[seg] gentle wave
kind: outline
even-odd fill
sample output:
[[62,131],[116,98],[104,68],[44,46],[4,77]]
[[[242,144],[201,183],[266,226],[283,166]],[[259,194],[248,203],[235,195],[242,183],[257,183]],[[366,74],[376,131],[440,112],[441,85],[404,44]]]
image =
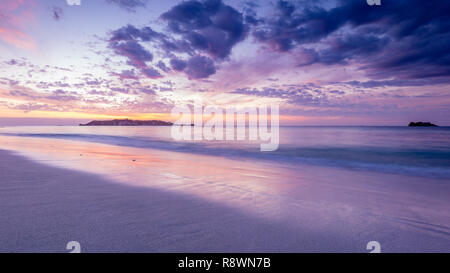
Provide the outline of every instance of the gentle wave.
[[440,178],[450,178],[450,149],[442,150],[371,147],[358,147],[354,146],[344,147],[302,147],[290,145],[281,145],[277,151],[271,152],[260,152],[259,145],[251,146],[223,145],[211,145],[207,142],[176,142],[150,138],[91,134],[66,134],[44,133],[1,133],[5,136],[28,137],[50,138],[83,141],[120,146],[154,149],[185,153],[190,153],[224,157],[243,160],[256,160],[271,161],[286,164],[306,163],[316,165],[394,173]]

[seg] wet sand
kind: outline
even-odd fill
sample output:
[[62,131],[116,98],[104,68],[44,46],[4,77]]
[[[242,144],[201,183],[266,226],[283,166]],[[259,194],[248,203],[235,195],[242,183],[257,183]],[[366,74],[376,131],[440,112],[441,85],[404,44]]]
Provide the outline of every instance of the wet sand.
[[337,242],[331,234],[318,236],[311,233],[305,233],[280,224],[270,223],[221,205],[180,195],[142,187],[126,186],[111,182],[95,175],[42,165],[6,151],[0,151],[0,197],[2,209],[0,213],[0,252],[69,252],[64,248],[69,241],[80,241],[82,252],[280,252],[305,250],[316,243],[314,239],[330,242],[315,249],[319,251],[338,251],[344,249],[350,250],[345,241]]
[[224,158],[182,154],[73,141],[2,137],[2,145],[11,151],[0,150],[0,252],[68,252],[65,248],[68,241],[80,241],[83,252],[368,252],[365,245],[370,241],[379,241],[383,252],[448,252],[450,248],[450,216],[448,212],[450,191],[450,185],[445,180],[417,178],[406,176],[353,171],[297,165],[293,168],[280,165],[229,160]]

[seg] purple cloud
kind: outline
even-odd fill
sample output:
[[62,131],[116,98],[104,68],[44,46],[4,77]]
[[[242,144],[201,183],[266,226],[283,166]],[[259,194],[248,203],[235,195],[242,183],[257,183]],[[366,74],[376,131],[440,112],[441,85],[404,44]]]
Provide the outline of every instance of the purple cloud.
[[147,65],[147,62],[151,62],[153,59],[153,55],[142,46],[138,42],[134,40],[127,40],[125,41],[110,41],[110,47],[114,49],[117,54],[124,56],[128,58],[128,64],[140,70],[143,74],[149,78],[158,78],[163,77],[158,71],[151,67]]
[[161,18],[166,21],[170,30],[175,33],[180,35],[189,43],[192,48],[206,53],[215,59],[223,59],[229,56],[233,47],[245,38],[248,30],[244,22],[243,15],[231,6],[225,4],[220,0],[212,0],[200,1],[192,0],[183,2],[173,7],[168,11],[162,14]]
[[315,106],[322,105],[329,105],[329,100],[327,96],[320,90],[309,89],[308,87],[303,89],[303,88],[292,87],[284,89],[271,88],[268,87],[260,89],[240,88],[230,93],[238,94],[251,95],[260,97],[277,98],[282,99],[292,104],[301,105]]
[[[168,32],[164,33],[157,32],[149,27],[137,28],[131,25],[125,26],[112,32],[109,42],[117,54],[125,56],[130,60],[130,64],[138,68],[147,76],[158,77],[162,76],[159,71],[146,67],[145,62],[152,60],[153,55],[142,47],[139,43],[147,43],[161,50],[162,54],[161,58],[169,58],[171,68],[176,71],[182,71],[187,68],[186,73],[190,79],[206,78],[216,72],[215,60],[219,62],[228,58],[233,47],[247,36],[248,28],[244,21],[242,14],[232,7],[225,4],[220,0],[210,0],[202,1],[190,0],[176,5],[160,16],[167,24]],[[156,66],[163,72],[168,73],[169,69],[163,60],[159,60]],[[174,53],[187,55],[191,58],[187,62],[176,57]],[[197,72],[192,70],[196,67],[201,70]],[[210,57],[202,57],[198,55],[207,55]]]
[[117,5],[122,8],[123,8],[128,11],[134,12],[136,9],[137,8],[146,6],[147,0],[105,0],[109,3],[112,3]]
[[163,76],[155,69],[151,67],[147,67],[142,69],[142,73],[148,77],[149,78],[154,78],[152,79],[160,78]]
[[116,76],[117,76],[121,79],[130,79],[135,80],[139,78],[136,74],[134,70],[124,70],[120,72],[122,73],[111,73]]
[[206,78],[215,73],[216,69],[214,63],[212,59],[204,56],[201,56],[197,55],[188,60],[187,65],[185,72],[190,79],[197,79]]
[[173,58],[175,59],[171,59],[170,62],[172,68],[177,71],[182,71],[186,68],[187,64],[186,62],[180,59]]
[[124,41],[135,40],[139,39],[142,41],[150,41],[156,39],[164,38],[164,35],[155,31],[151,28],[149,27],[145,27],[141,29],[137,28],[132,25],[128,25],[123,27],[112,32],[112,36],[109,41]]
[[54,19],[57,21],[59,21],[60,20],[63,13],[63,9],[61,7],[53,6],[52,12],[53,18]]
[[170,71],[170,68],[166,66],[166,65],[163,61],[159,61],[157,64],[157,66],[161,71],[166,72],[166,73]]
[[129,61],[128,63],[133,66],[137,68],[146,68],[146,61],[153,61],[153,55],[143,47],[139,43],[135,41],[127,41],[125,42],[114,42],[110,44],[117,54],[127,57]]
[[310,62],[305,65],[314,63],[333,64],[354,60],[373,78],[388,78],[393,77],[400,78],[435,77],[448,76],[450,72],[450,52],[446,46],[450,41],[450,2],[435,0],[428,1],[425,5],[421,0],[406,0],[390,1],[378,8],[367,5],[364,1],[355,0],[339,1],[335,7],[327,9],[316,4],[300,6],[288,1],[281,0],[277,2],[275,16],[261,19],[253,29],[252,34],[256,41],[269,45],[272,49],[281,52],[289,52],[308,47]]

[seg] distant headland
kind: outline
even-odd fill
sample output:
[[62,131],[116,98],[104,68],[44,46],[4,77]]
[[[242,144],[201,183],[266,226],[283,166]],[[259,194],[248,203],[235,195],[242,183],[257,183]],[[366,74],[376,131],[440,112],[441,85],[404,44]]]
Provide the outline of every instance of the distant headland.
[[438,127],[438,125],[436,125],[430,122],[410,122],[408,126],[411,127]]
[[112,120],[95,120],[85,124],[79,124],[79,126],[172,126],[173,124],[172,122],[168,122],[159,120],[140,120],[120,119],[116,119]]

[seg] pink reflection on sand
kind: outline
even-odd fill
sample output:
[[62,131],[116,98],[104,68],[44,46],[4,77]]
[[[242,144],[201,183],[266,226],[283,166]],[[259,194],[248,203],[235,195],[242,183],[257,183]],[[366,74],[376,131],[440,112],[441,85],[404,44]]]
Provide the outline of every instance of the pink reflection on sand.
[[[187,154],[173,152],[117,146],[56,139],[28,138],[1,136],[0,140],[4,148],[15,150],[20,154],[42,163],[64,168],[73,169],[102,175],[116,182],[134,186],[154,187],[159,189],[181,193],[224,204],[264,216],[274,217],[281,215],[280,211],[285,209],[285,200],[281,197],[289,192],[289,184],[282,182],[292,180],[287,173],[285,178],[280,177],[281,171],[269,166],[247,162],[238,162],[234,160],[211,156]],[[273,183],[274,176],[279,178],[279,183]]]

